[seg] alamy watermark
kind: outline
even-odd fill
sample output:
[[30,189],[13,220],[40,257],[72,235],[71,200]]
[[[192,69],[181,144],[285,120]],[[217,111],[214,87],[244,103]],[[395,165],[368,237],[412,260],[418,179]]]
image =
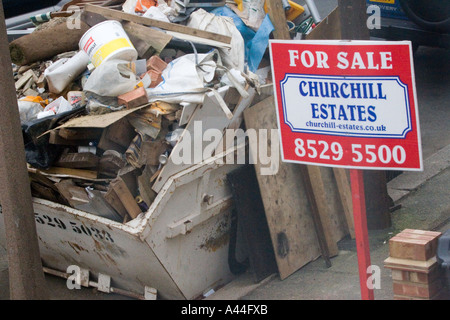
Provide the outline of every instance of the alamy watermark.
[[371,265],[367,268],[366,273],[371,275],[367,278],[366,284],[368,289],[372,290],[375,289],[381,289],[381,270],[379,266],[375,265]]
[[381,29],[381,10],[379,6],[377,5],[368,5],[366,13],[370,15],[366,21],[366,25],[369,30],[377,29]]
[[[231,152],[222,157],[217,157],[214,161],[218,164],[258,164],[259,166],[261,175],[273,175],[277,173],[279,168],[280,152],[279,138],[277,129],[248,129],[245,131],[242,129],[226,129],[223,131],[216,128],[211,128],[203,130],[203,121],[194,121],[192,132],[188,130],[184,130],[183,134],[177,141],[170,155],[172,163],[176,165],[188,165],[201,163],[222,152],[234,147],[236,152]],[[247,153],[245,147],[239,147],[248,142],[249,152]]]

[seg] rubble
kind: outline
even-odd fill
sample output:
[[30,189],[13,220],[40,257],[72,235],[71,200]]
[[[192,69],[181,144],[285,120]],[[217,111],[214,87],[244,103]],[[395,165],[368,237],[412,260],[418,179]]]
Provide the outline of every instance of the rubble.
[[[238,8],[238,2],[211,8],[201,4],[189,7],[189,1],[168,1],[122,1],[120,6],[110,7],[85,4],[82,11],[80,28],[69,29],[66,24],[67,18],[56,14],[47,22],[42,23],[35,31],[10,43],[16,87],[33,196],[52,201],[125,223],[136,218],[148,209],[157,194],[152,185],[169,162],[170,155],[197,107],[202,107],[207,92],[213,92],[226,119],[232,119],[237,95],[242,98],[249,98],[248,87],[259,89],[261,85],[270,82],[270,72],[254,73],[268,62],[263,57],[271,30],[269,25],[260,34],[254,24],[264,27],[264,22],[251,19],[238,22],[243,13]],[[106,43],[96,42],[92,32],[94,27],[114,20],[115,34],[102,33]]]

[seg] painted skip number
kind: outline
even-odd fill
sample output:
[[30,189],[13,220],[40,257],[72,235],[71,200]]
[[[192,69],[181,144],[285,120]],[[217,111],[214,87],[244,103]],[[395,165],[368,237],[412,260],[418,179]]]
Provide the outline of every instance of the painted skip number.
[[70,230],[78,234],[82,234],[96,238],[100,240],[105,240],[114,243],[114,241],[111,236],[109,232],[102,230],[100,230],[94,227],[86,227],[85,225],[81,224],[71,221],[69,222],[70,229],[61,219],[54,217],[53,218],[47,215],[42,215],[42,216],[35,212],[35,219],[38,224],[46,225],[51,227],[58,228],[64,230]]

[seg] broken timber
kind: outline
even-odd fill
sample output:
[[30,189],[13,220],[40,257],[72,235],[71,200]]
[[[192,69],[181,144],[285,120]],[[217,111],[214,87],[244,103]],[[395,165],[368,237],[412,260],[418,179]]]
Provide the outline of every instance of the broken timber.
[[89,4],[86,4],[84,11],[99,14],[109,19],[118,20],[123,20],[137,23],[142,25],[152,27],[156,27],[168,31],[187,35],[201,38],[222,43],[228,45],[231,43],[231,37],[207,31],[197,29],[177,24],[162,21],[130,14],[120,11],[101,7]]

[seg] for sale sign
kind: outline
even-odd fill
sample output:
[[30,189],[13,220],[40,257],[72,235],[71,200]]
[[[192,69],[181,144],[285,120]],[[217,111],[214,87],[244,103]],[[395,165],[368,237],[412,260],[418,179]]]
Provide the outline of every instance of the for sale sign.
[[421,146],[411,45],[409,41],[392,42],[378,41],[293,41],[271,40],[269,44],[275,93],[283,161],[328,166],[365,169],[422,170]]

